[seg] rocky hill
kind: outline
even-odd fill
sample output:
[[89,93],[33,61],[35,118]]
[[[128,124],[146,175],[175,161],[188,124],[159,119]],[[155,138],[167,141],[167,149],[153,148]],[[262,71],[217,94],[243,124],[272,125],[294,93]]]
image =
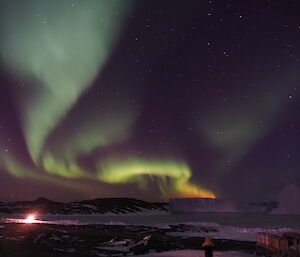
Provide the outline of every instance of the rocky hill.
[[91,200],[87,200],[75,202],[64,203],[51,201],[45,198],[39,198],[34,201],[26,201],[3,203],[5,202],[0,202],[0,213],[19,214],[27,213],[32,212],[37,212],[41,214],[126,214],[143,212],[150,213],[160,213],[167,212],[167,208],[168,204],[164,203],[152,203],[140,200],[129,198],[103,198]]

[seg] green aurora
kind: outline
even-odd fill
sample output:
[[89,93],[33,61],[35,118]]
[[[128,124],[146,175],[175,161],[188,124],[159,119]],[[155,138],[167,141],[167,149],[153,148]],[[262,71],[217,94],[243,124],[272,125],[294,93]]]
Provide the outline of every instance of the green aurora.
[[[158,181],[158,185],[163,197],[178,196],[192,196],[215,197],[213,193],[190,182],[192,172],[187,163],[171,157],[166,160],[160,157],[152,158],[138,158],[134,156],[126,159],[112,155],[99,161],[95,158],[96,173],[83,166],[78,162],[78,156],[87,156],[96,150],[127,139],[132,133],[131,128],[135,121],[134,115],[135,109],[125,105],[130,99],[132,91],[127,96],[123,97],[123,101],[106,98],[107,104],[111,106],[109,113],[105,108],[95,111],[88,110],[89,115],[81,115],[77,124],[65,122],[80,98],[91,85],[96,76],[100,73],[116,43],[122,27],[131,8],[132,1],[114,0],[57,1],[30,0],[25,2],[11,1],[3,5],[5,9],[1,18],[1,30],[9,37],[1,37],[1,52],[7,68],[18,77],[22,87],[15,95],[20,113],[20,123],[32,164],[28,166],[10,154],[3,155],[0,160],[2,167],[12,175],[20,179],[30,179],[44,181],[61,186],[66,186],[82,192],[88,194],[90,189],[81,185],[76,179],[84,179],[109,184],[118,184],[135,183],[143,190],[147,190],[146,186],[150,179],[155,177]],[[60,130],[65,131],[60,135]],[[104,89],[108,85],[102,85]]]
[[34,161],[38,160],[44,142],[51,132],[63,118],[80,96],[90,85],[109,56],[125,16],[129,9],[130,1],[49,1],[32,0],[21,3],[15,0],[6,5],[5,15],[2,19],[1,25],[3,30],[11,36],[2,38],[1,43],[1,51],[7,66],[18,73],[20,77],[27,80],[25,92],[19,95],[20,101],[19,109],[24,111],[22,126],[29,151]]
[[[288,102],[289,99],[283,91],[288,90],[292,93],[295,89],[295,85],[299,84],[299,79],[293,75],[296,71],[284,70],[284,79],[280,78],[276,79],[275,75],[269,74],[272,79],[260,82],[258,91],[261,91],[260,97],[254,97],[251,92],[245,94],[248,100],[244,103],[237,99],[233,99],[231,104],[224,103],[224,105],[213,110],[209,110],[206,114],[201,114],[196,122],[199,133],[206,141],[211,148],[221,150],[222,154],[222,158],[216,163],[215,169],[219,171],[217,175],[220,177],[227,174],[238,165],[241,160],[251,152],[256,145],[274,126],[278,120],[284,107]],[[272,85],[272,87],[266,88],[266,85]],[[272,91],[272,95],[265,93]]]

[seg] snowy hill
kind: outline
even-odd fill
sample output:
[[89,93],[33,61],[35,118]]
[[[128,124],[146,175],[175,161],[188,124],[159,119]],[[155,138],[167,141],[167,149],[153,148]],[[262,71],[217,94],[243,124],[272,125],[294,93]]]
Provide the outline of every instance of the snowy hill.
[[0,202],[0,213],[19,214],[31,212],[37,212],[41,214],[119,214],[142,213],[162,213],[167,212],[167,203],[151,203],[140,200],[129,198],[104,198],[91,200],[87,200],[76,202],[65,203],[57,202],[52,201],[45,198],[40,198],[34,201],[26,201],[14,202],[6,203]]

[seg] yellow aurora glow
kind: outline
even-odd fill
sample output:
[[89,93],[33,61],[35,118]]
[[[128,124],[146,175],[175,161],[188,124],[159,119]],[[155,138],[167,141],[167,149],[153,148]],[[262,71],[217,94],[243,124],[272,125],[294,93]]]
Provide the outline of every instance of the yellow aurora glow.
[[186,163],[182,161],[151,159],[145,159],[131,158],[123,160],[119,158],[106,160],[98,164],[98,179],[107,183],[114,183],[118,184],[125,183],[138,183],[144,190],[148,189],[144,186],[147,185],[147,178],[154,176],[159,179],[159,185],[161,192],[164,196],[172,197],[176,196],[185,197],[200,197],[215,198],[214,193],[191,183],[190,180],[192,173],[190,169]]

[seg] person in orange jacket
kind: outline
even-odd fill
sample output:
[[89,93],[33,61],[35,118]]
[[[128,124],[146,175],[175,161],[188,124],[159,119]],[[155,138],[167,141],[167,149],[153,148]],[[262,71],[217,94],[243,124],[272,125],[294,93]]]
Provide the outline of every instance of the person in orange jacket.
[[213,257],[213,255],[214,243],[213,243],[211,238],[207,237],[205,237],[205,241],[202,243],[202,247],[205,251],[205,257]]

